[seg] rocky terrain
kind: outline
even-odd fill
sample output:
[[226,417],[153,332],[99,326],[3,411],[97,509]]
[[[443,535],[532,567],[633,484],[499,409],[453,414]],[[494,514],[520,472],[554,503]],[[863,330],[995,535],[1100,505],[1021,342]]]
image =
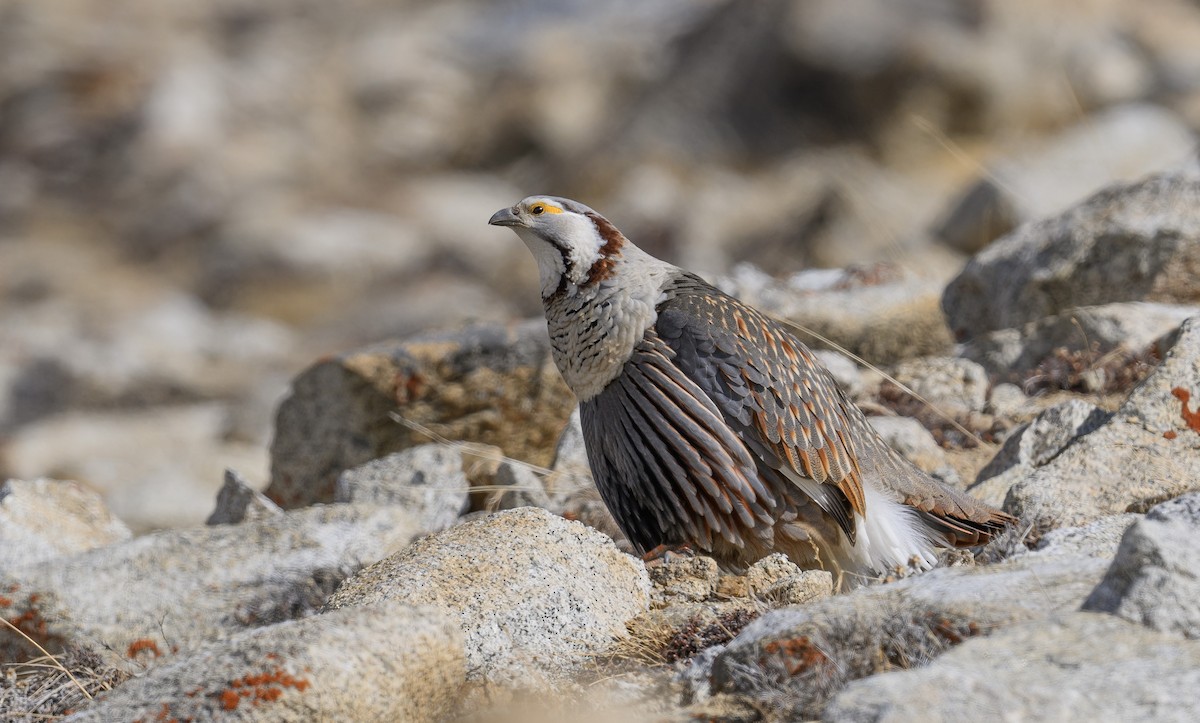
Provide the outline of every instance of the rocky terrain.
[[[0,720],[654,720],[1200,720],[1200,99],[1200,10],[1185,0],[1055,5],[1030,0],[593,3],[355,1],[329,6],[307,0],[69,3],[0,1]],[[734,576],[703,556],[634,557],[591,483],[573,401],[550,361],[532,262],[518,243],[484,224],[495,209],[542,190],[578,198],[601,210],[641,245],[793,324],[889,443],[921,468],[1018,516],[1021,524],[985,548],[946,554],[938,570],[890,574],[835,595],[832,577],[773,556]]]

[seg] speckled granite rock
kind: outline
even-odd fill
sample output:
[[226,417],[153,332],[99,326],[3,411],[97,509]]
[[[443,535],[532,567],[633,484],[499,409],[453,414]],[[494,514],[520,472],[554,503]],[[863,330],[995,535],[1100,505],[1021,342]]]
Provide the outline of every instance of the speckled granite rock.
[[430,721],[440,719],[454,709],[465,675],[462,634],[449,615],[433,608],[416,608],[396,603],[374,607],[349,609],[243,632],[208,644],[133,679],[66,720],[76,723],[122,720],[242,720],[265,721],[346,720]]
[[[0,613],[52,651],[72,643],[104,648],[117,656],[135,657],[137,650],[152,645],[163,654],[186,650],[243,629],[303,616],[319,609],[337,584],[358,569],[403,547],[415,534],[415,526],[408,514],[399,508],[341,505],[316,507],[236,525],[222,525],[159,532],[76,555],[9,568],[0,572]],[[0,627],[0,657],[16,661],[37,654],[9,629]]]
[[573,670],[590,657],[603,652],[622,631],[625,621],[648,608],[651,587],[642,562],[617,550],[609,538],[578,523],[568,521],[536,508],[520,508],[476,519],[422,539],[401,552],[367,568],[345,582],[327,602],[330,609],[376,604],[386,600],[401,600],[414,605],[433,605],[454,615],[465,632],[469,676],[495,682],[527,683],[542,676],[557,677]]

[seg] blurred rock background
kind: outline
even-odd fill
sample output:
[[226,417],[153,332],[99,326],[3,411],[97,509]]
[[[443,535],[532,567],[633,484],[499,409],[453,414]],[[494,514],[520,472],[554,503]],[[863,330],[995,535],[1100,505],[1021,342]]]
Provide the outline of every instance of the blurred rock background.
[[[971,255],[1024,221],[1056,213],[1113,181],[1176,166],[1190,156],[1200,124],[1200,6],[1187,0],[759,0],[618,1],[314,0],[0,0],[0,476],[70,478],[103,494],[116,515],[135,530],[199,523],[210,513],[224,466],[238,467],[257,487],[266,483],[272,416],[291,378],[315,359],[371,342],[472,321],[508,321],[540,314],[534,263],[516,240],[484,223],[493,211],[531,193],[566,194],[599,209],[645,249],[696,270],[783,314],[847,275],[894,282],[919,309],[936,312],[941,290]],[[905,320],[919,335],[894,348],[875,344],[870,326],[844,333],[873,362],[934,353],[952,343],[949,328]],[[788,277],[813,268],[845,269],[817,285]],[[777,282],[801,294],[772,304]],[[837,318],[818,328],[846,330],[855,320]],[[901,305],[885,293],[871,304]]]

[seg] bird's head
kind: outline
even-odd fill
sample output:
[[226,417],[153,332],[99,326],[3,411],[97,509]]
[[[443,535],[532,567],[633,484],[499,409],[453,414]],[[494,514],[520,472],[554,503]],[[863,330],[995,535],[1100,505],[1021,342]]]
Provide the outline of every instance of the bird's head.
[[489,220],[490,225],[511,227],[530,249],[538,264],[543,298],[590,288],[610,278],[614,271],[616,262],[629,242],[610,222],[585,205],[568,199],[549,196],[531,196],[510,207],[496,212]]

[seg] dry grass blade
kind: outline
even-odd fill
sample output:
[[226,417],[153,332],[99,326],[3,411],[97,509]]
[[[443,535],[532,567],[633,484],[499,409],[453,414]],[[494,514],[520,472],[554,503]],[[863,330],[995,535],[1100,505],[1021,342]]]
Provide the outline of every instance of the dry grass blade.
[[38,650],[57,668],[67,675],[89,701],[93,700],[92,696],[87,690],[75,677],[68,668],[63,665],[55,656],[51,654],[43,647],[24,632],[7,620],[0,616],[0,621],[27,641]]
[[814,330],[792,321],[784,318],[776,317],[779,322],[811,336],[834,349],[844,354],[863,366],[879,374],[885,379],[927,407],[937,415],[956,429],[965,436],[973,440],[982,447],[986,447],[990,445],[931,402],[875,365],[850,351],[841,345]]
[[490,461],[505,462],[528,469],[538,475],[545,476],[553,474],[553,470],[497,453],[490,446],[449,439],[439,434],[435,431],[417,422],[407,419],[395,411],[388,414],[392,420],[427,437],[434,442],[456,449],[464,453]]

